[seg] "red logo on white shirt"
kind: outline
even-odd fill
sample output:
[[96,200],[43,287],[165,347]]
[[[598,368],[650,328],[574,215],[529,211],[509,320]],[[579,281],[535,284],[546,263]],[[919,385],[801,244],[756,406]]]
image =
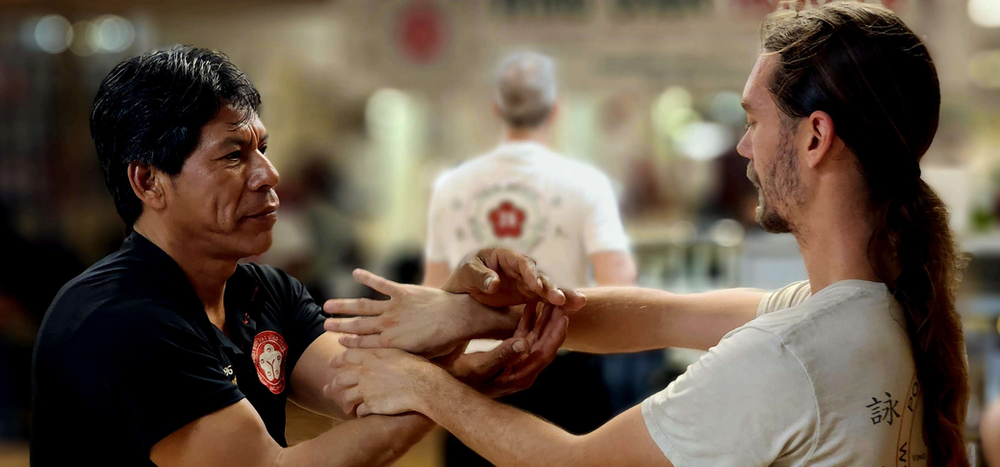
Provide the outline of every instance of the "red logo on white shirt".
[[282,336],[274,331],[269,330],[259,333],[254,339],[251,356],[257,370],[259,379],[272,393],[277,394],[281,393],[285,386],[284,363],[287,357],[288,348]]
[[522,233],[522,229],[526,216],[525,212],[517,207],[508,200],[504,200],[498,207],[490,211],[488,216],[489,220],[493,227],[494,236],[498,238],[510,237],[517,238],[521,237]]

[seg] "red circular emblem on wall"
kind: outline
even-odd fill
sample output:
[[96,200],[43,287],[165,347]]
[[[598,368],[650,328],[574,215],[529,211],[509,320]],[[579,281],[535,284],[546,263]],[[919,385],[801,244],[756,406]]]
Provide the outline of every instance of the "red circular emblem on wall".
[[287,356],[288,348],[282,336],[276,332],[268,330],[260,333],[254,338],[251,357],[257,370],[259,379],[272,393],[277,394],[281,393],[285,386],[285,379],[284,366]]

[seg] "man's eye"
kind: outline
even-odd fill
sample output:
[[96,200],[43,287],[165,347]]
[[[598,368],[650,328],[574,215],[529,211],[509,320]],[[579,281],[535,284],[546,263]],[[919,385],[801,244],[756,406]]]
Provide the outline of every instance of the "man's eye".
[[258,150],[262,153],[260,154],[266,154],[267,150],[267,146],[265,146],[261,148]]
[[231,153],[230,153],[225,156],[225,158],[229,160],[236,161],[240,159],[242,155],[240,151],[235,151]]

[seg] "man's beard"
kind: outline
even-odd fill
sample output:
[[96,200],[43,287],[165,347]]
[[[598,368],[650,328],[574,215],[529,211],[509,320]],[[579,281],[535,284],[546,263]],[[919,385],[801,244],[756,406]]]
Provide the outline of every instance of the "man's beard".
[[754,169],[753,160],[748,164],[747,175],[758,191],[758,206],[756,210],[756,221],[765,231],[773,233],[785,233],[794,232],[794,225],[785,218],[778,210],[779,204],[787,214],[790,206],[802,204],[801,188],[798,177],[797,156],[794,146],[791,132],[791,128],[781,130],[775,161],[766,169],[766,179],[763,187],[760,182]]

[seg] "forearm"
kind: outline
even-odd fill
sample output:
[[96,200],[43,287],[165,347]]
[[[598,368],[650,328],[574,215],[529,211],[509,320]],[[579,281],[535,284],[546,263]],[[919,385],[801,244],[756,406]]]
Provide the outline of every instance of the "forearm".
[[537,466],[572,465],[579,467],[586,465],[583,459],[575,459],[577,451],[576,446],[580,438],[525,412],[494,401],[451,378],[442,378],[435,395],[427,397],[420,404],[420,410],[456,436],[464,443],[492,463],[499,466]]
[[750,289],[734,289],[695,294],[676,294],[658,290],[633,287],[607,287],[581,291],[587,296],[586,306],[571,316],[565,348],[592,353],[632,352],[669,347],[679,347],[705,350],[717,344],[726,333],[754,318],[757,305],[763,296],[763,292]]
[[282,450],[275,463],[276,467],[289,467],[293,466],[320,467],[384,466],[392,463],[427,434],[434,425],[428,418],[418,414],[407,414],[396,416],[381,416],[375,415],[342,423],[313,439]]

